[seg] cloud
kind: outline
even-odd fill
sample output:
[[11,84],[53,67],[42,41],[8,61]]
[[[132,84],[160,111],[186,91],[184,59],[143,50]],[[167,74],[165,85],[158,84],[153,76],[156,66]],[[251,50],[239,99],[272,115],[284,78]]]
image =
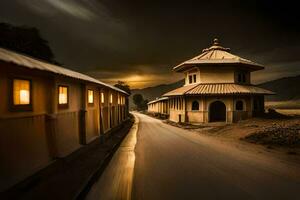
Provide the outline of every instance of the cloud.
[[95,2],[92,0],[83,0],[79,1],[71,0],[19,0],[19,3],[26,6],[33,11],[39,14],[45,15],[48,16],[55,17],[62,14],[63,15],[76,18],[82,20],[91,21],[95,19],[99,16],[103,17],[107,16],[107,10],[99,3]]
[[79,4],[69,0],[70,1],[62,1],[50,0],[46,0],[47,3],[60,11],[70,15],[81,19],[90,20],[94,18],[95,18],[95,14],[86,8]]
[[154,70],[157,68],[153,66],[141,65],[136,66],[131,66],[131,68],[127,68],[118,70],[99,70],[86,72],[87,74],[100,80],[110,84],[114,84],[118,81],[123,81],[127,83],[132,89],[149,87],[154,85],[172,83],[181,79],[183,79],[183,75],[180,73],[171,72],[171,70],[163,69],[162,71]]
[[[272,12],[260,4],[243,1],[210,2],[194,1],[192,3],[172,1],[172,7],[168,1],[135,1],[113,0],[17,0],[6,1],[2,0],[0,4],[0,18],[12,24],[32,26],[40,30],[42,35],[49,43],[57,59],[67,67],[84,73],[88,72],[100,79],[113,82],[117,80],[130,80],[131,84],[149,85],[150,83],[154,85],[182,78],[182,74],[173,75],[171,69],[175,65],[201,53],[202,49],[209,47],[214,37],[219,37],[221,44],[232,49],[232,53],[267,66],[265,70],[255,73],[253,79],[256,83],[294,73],[299,73],[298,54],[300,50],[299,27],[297,23],[290,24],[300,17],[292,17],[297,12]],[[140,82],[140,77],[144,77],[144,83]],[[289,19],[280,20],[282,15]],[[268,2],[270,7],[275,6],[267,1],[262,2]]]

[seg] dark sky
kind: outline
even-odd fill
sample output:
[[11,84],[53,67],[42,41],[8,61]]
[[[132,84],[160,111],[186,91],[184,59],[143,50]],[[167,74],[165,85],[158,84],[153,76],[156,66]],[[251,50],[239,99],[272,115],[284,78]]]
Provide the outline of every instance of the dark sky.
[[231,48],[231,52],[240,56],[265,65],[267,70],[254,73],[253,79],[256,83],[281,77],[300,74],[300,12],[295,1],[273,1],[269,0],[253,1],[244,0],[204,1],[174,1],[162,0],[158,1],[94,0],[6,0],[0,2],[0,21],[18,25],[25,25],[38,28],[45,39],[49,41],[57,60],[69,68],[83,72],[110,83],[119,80],[127,81],[134,87],[142,87],[175,81],[182,78],[181,74],[175,74],[171,70],[174,65],[200,54],[203,48],[209,47],[215,37],[219,38],[222,46]]

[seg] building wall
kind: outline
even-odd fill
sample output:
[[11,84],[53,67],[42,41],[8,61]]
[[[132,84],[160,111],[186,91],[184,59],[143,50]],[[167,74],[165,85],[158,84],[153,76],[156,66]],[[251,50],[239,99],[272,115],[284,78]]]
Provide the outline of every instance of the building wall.
[[[251,95],[247,95],[223,96],[202,96],[170,97],[168,101],[169,109],[169,120],[176,122],[179,122],[181,115],[181,122],[196,123],[208,123],[209,121],[210,111],[209,113],[210,104],[216,101],[220,101],[224,103],[226,107],[226,122],[228,123],[235,122],[256,116],[261,115],[264,111],[264,100],[263,95],[257,95],[253,96]],[[156,103],[151,103],[148,107],[149,112],[159,113],[159,102],[154,102]],[[237,101],[243,101],[243,110],[237,110],[236,105]],[[192,104],[196,100],[199,104],[199,110],[192,110]],[[256,101],[256,110],[254,107],[254,101]]]
[[105,133],[110,130],[110,116],[109,99],[109,89],[107,88],[101,88],[101,91],[104,95],[104,103],[101,103],[102,120],[103,132],[104,133]]
[[[36,172],[49,164],[57,158],[66,156],[78,149],[84,144],[90,142],[99,136],[100,132],[100,91],[103,87],[107,93],[112,93],[116,95],[120,93],[104,86],[87,83],[79,80],[65,77],[42,71],[34,70],[5,63],[0,61],[0,96],[2,96],[0,106],[0,178],[0,191],[4,190]],[[12,91],[11,80],[14,78],[21,78],[30,79],[32,84],[31,95],[32,93],[32,111],[11,111],[9,103],[11,101],[9,93]],[[109,130],[108,124],[110,119],[111,107],[115,107],[115,111],[114,127],[118,125],[127,118],[127,112],[125,112],[124,119],[120,118],[122,109],[126,110],[125,105],[118,104],[117,97],[112,104],[108,104],[108,95],[106,95],[106,102],[103,106],[102,120],[104,125],[103,132]],[[69,105],[65,108],[58,107],[58,85],[68,86],[69,90]],[[87,89],[94,89],[94,105],[90,107],[87,103]]]
[[189,70],[185,72],[184,71],[185,81],[185,85],[188,85],[189,83],[189,77],[190,75],[194,75],[195,73],[196,77],[198,83],[200,80],[200,72],[199,68],[195,68],[197,67],[194,68]]
[[214,69],[208,68],[201,68],[200,71],[200,83],[234,83],[234,69],[220,69],[212,68]]
[[[253,97],[245,95],[243,96],[217,96],[195,97],[187,97],[187,116],[188,122],[195,123],[205,123],[209,122],[209,108],[210,104],[216,101],[220,101],[224,103],[226,107],[227,116],[226,118],[226,122],[231,123],[229,122],[234,122],[252,117],[253,109],[252,101]],[[190,108],[192,108],[192,102],[196,100],[199,102],[199,111],[194,111]],[[240,99],[243,103],[243,109],[242,111],[236,110],[235,106],[237,101],[239,101]]]
[[186,122],[186,114],[185,110],[186,106],[185,99],[182,97],[174,97],[169,99],[169,110],[170,114],[169,115],[169,119],[170,121],[179,122]]
[[[99,102],[100,98],[99,90],[97,86],[92,84],[88,84],[90,85],[86,85],[85,97],[86,99],[85,105],[86,107],[86,143],[89,143],[95,139],[100,136],[100,100]],[[89,104],[88,101],[88,90],[92,90],[94,94],[94,100],[93,104]]]
[[[235,96],[234,99],[234,106],[233,121],[235,122],[246,119],[252,117],[253,109],[252,101],[252,97],[250,96]],[[242,101],[244,106],[243,105],[243,110],[238,110],[236,109],[236,105],[237,101]]]
[[[186,104],[186,113],[183,109],[177,108],[177,101],[175,107],[171,105],[175,103],[171,103],[170,112],[170,120],[175,122],[179,122],[179,115],[181,115],[182,119],[186,119],[186,122],[193,123],[205,123],[209,122],[209,114],[210,116],[209,110],[210,104],[216,101],[220,101],[224,103],[226,107],[226,122],[230,123],[238,120],[245,119],[251,116],[252,111],[251,110],[251,97],[249,96],[239,97],[239,98],[232,96],[190,96],[185,98]],[[244,111],[236,111],[234,106],[236,100],[243,100],[244,104]],[[199,104],[199,110],[192,110],[192,103],[196,100]],[[173,102],[175,100],[169,99]],[[185,117],[186,114],[186,118]]]
[[[197,83],[235,83],[250,84],[251,82],[250,72],[248,71],[242,71],[232,67],[222,67],[218,68],[204,67],[198,68],[194,68],[189,70],[185,72],[184,71],[185,81],[185,85],[189,85],[189,75],[197,74],[196,75]],[[245,75],[245,82],[239,82],[238,79],[238,75],[241,74],[241,73]]]
[[[187,111],[187,121],[191,123],[199,123],[204,122],[205,107],[204,103],[204,98],[202,97],[186,97],[187,105],[186,103]],[[192,110],[192,104],[195,100],[196,101],[199,103],[199,110]]]
[[168,100],[160,100],[162,101],[158,101],[151,103],[148,104],[148,112],[152,113],[167,114],[165,115],[169,114],[169,109]]
[[52,101],[56,102],[57,111],[56,116],[56,134],[55,132],[56,150],[57,150],[56,155],[58,157],[63,157],[67,155],[80,147],[82,142],[80,140],[80,123],[82,115],[82,100],[84,92],[82,86],[79,82],[71,80],[64,78],[57,78],[56,81],[56,88],[57,92],[59,86],[68,86],[69,90],[69,104],[68,108],[58,108],[58,98],[56,95]]
[[[1,62],[0,67],[0,94],[1,98],[0,109],[0,160],[0,191],[10,186],[49,164],[53,159],[50,154],[49,142],[45,124],[46,122],[46,118],[45,113],[47,113],[49,104],[48,93],[50,87],[49,78],[42,74],[36,73],[28,73],[28,71],[18,68],[14,68],[10,65],[5,65]],[[24,112],[19,111],[11,112],[9,108],[9,104],[10,98],[8,94],[11,90],[10,79],[14,77],[32,79],[33,110]]]

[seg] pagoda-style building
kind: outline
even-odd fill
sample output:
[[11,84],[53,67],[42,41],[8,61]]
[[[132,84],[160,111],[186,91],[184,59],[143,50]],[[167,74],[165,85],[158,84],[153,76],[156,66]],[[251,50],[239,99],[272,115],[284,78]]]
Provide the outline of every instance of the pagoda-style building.
[[[273,92],[257,87],[251,84],[251,72],[264,69],[262,65],[256,63],[238,56],[231,54],[229,48],[225,48],[220,45],[217,38],[211,47],[203,50],[201,54],[174,67],[173,70],[184,74],[185,80],[185,85],[163,95],[168,98],[168,113],[170,121],[181,122],[198,123],[215,122],[220,121],[229,123],[234,122],[264,113],[264,95],[274,94]],[[149,103],[149,111],[156,106],[152,104],[160,104],[158,100]]]

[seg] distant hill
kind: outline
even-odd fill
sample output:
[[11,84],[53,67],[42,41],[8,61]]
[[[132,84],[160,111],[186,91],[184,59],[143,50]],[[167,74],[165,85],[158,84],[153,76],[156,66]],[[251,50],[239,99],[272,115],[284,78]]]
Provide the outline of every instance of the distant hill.
[[272,91],[276,93],[276,95],[266,96],[266,101],[293,101],[300,100],[300,75],[297,75],[299,76],[282,78],[275,80],[266,82],[258,85],[258,86]]
[[133,103],[132,98],[134,94],[140,94],[146,99],[150,101],[151,101],[157,98],[158,97],[160,97],[167,92],[182,86],[184,85],[184,80],[181,80],[174,83],[168,84],[163,84],[151,87],[149,87],[142,89],[135,89],[131,91],[130,102],[130,108],[134,107]]
[[[266,101],[273,102],[286,102],[286,101],[295,103],[296,102],[300,102],[300,75],[297,75],[299,76],[282,78],[275,80],[266,82],[258,85],[258,86],[272,91],[276,93],[276,95],[274,95],[266,96]],[[174,83],[168,84],[164,84],[152,87],[141,89],[132,90],[131,101],[130,99],[130,104],[131,108],[133,106],[132,101],[132,97],[133,95],[138,93],[143,95],[144,99],[148,99],[150,101],[155,99],[165,93],[172,90],[182,86],[184,85],[184,80],[180,80],[180,81]]]

